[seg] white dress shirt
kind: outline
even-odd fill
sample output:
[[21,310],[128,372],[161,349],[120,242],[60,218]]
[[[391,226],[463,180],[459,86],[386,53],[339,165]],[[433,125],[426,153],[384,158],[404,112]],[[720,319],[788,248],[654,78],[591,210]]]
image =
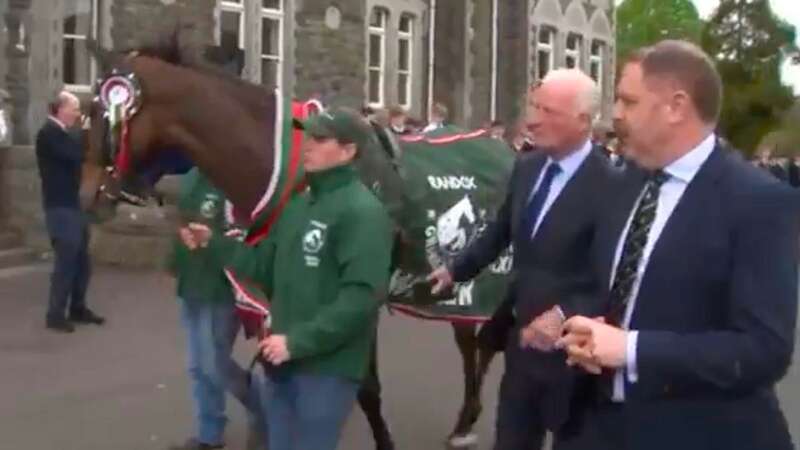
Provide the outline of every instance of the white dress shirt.
[[[631,290],[630,299],[628,303],[622,325],[628,331],[636,302],[640,286],[653,250],[667,222],[688,186],[713,151],[716,145],[716,136],[712,133],[696,147],[662,170],[670,177],[660,188],[657,209],[637,271],[637,275]],[[627,378],[630,383],[636,383],[638,379],[636,354],[638,338],[638,330],[629,330],[627,337],[626,366]],[[633,209],[617,244],[610,282],[611,286],[621,256],[624,243],[633,215],[644,192],[644,189]],[[621,369],[615,373],[612,399],[617,402],[622,402],[625,398],[624,388],[625,384],[623,370]]]
[[66,131],[67,128],[66,125],[57,118],[54,116],[51,115],[47,117],[49,119],[59,126],[61,129]]
[[571,153],[566,157],[559,161],[549,158],[540,173],[536,183],[528,196],[528,203],[539,188],[548,169],[553,164],[558,164],[561,170],[552,180],[548,197],[546,198],[533,229],[531,239],[535,236],[540,225],[547,213],[569,181],[581,166],[591,152],[592,148],[591,142],[587,140],[579,150]]

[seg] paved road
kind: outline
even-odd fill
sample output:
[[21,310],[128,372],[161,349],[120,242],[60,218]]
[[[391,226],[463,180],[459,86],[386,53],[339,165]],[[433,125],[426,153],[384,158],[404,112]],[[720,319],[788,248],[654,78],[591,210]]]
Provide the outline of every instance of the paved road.
[[[65,336],[48,333],[41,328],[48,277],[46,273],[32,273],[0,279],[0,450],[159,450],[188,436],[191,430],[190,409],[184,364],[182,335],[178,325],[171,280],[151,273],[100,268],[94,278],[91,301],[96,310],[108,315],[110,323],[104,328],[83,328],[74,335]],[[460,363],[448,326],[389,316],[382,322],[380,353],[388,414],[401,449],[427,450],[443,448],[443,440],[453,423],[462,391]],[[794,367],[781,388],[781,398],[796,438],[800,438],[800,367]],[[500,364],[496,361],[484,393],[486,411],[478,426],[481,450],[490,448]],[[372,449],[366,421],[357,410],[350,419],[340,449]],[[230,401],[231,423],[228,434],[229,449],[242,449],[244,437],[243,415],[240,406]],[[251,350],[248,344],[239,345],[239,359],[246,362]]]

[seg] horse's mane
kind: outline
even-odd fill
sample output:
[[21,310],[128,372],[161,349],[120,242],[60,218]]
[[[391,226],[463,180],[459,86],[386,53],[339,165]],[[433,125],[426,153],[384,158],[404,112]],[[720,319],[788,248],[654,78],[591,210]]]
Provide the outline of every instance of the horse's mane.
[[207,46],[202,52],[200,48],[181,46],[177,29],[171,36],[156,42],[125,50],[123,54],[134,54],[154,58],[170,64],[190,69],[223,82],[223,85],[229,86],[229,93],[242,103],[247,105],[251,105],[258,108],[263,104],[263,100],[270,91],[266,87],[253,84],[226,70],[217,65],[222,63],[220,56],[211,54],[216,47]]

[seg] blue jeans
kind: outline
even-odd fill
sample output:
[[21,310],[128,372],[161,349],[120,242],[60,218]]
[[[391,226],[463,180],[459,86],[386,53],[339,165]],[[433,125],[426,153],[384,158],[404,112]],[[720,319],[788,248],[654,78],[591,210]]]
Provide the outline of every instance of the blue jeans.
[[234,342],[240,326],[238,318],[235,313],[233,300],[219,300],[215,303],[199,299],[180,299],[182,321],[187,334],[188,354],[188,365],[195,411],[198,441],[212,445],[222,444],[227,420],[225,413],[225,402],[226,392],[230,392],[247,410],[251,425],[262,429],[264,421],[261,410],[260,395],[256,389],[251,388],[247,374],[234,360],[231,355]]
[[52,271],[47,318],[51,320],[63,319],[68,306],[70,311],[74,313],[79,313],[86,308],[85,299],[91,273],[91,269],[88,251],[89,239],[88,221],[81,210],[69,208],[52,208],[45,210],[46,225],[55,256],[54,267]]
[[355,382],[340,377],[317,375],[289,374],[268,375],[263,378],[264,388],[262,393],[269,431],[268,436],[269,450],[336,450],[343,426],[354,405],[359,385]]

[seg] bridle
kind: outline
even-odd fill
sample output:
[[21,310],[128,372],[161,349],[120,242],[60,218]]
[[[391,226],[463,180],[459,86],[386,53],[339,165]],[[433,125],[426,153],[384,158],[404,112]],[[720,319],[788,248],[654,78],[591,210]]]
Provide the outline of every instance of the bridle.
[[[130,121],[141,108],[143,100],[142,87],[135,73],[126,64],[122,67],[114,68],[108,76],[98,79],[95,85],[95,95],[94,102],[97,107],[101,109],[102,125],[103,129],[101,147],[104,169],[109,178],[119,183],[131,168],[130,139]],[[99,188],[99,194],[114,202],[121,198],[135,204],[145,204],[144,198],[121,191],[117,193],[113,192],[104,181]],[[127,63],[138,55],[135,51],[128,54],[123,63]]]

